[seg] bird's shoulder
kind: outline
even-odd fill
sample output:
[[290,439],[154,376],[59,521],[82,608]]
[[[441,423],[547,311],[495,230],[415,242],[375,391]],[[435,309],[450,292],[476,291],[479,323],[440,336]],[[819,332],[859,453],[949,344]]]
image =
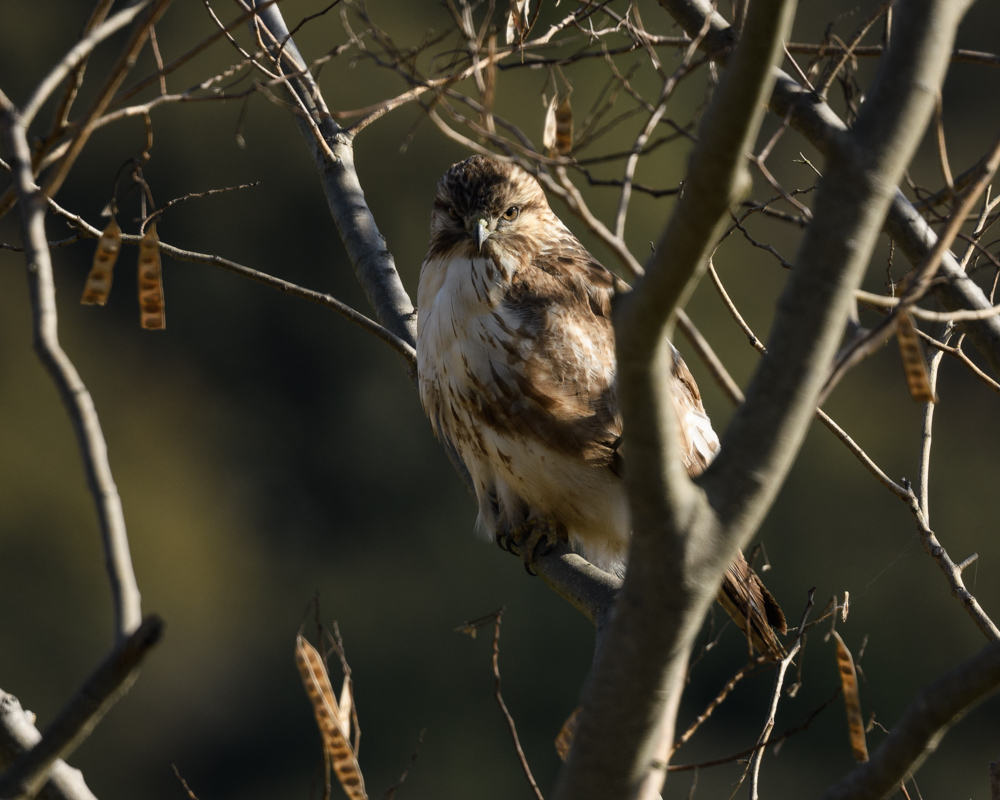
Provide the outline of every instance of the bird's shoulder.
[[617,287],[623,285],[620,279],[606,268],[560,223],[537,249],[523,258],[514,274],[503,300],[507,309],[515,311],[523,323],[536,329],[551,326],[560,327],[572,320],[591,324],[611,334],[611,304]]

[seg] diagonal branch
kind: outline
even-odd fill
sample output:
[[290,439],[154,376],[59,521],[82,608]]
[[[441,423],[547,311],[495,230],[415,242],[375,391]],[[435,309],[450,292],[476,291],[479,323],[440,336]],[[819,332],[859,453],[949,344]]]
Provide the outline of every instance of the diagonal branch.
[[[42,737],[36,728],[31,714],[23,710],[17,698],[0,690],[0,769],[6,769],[18,758],[37,744]],[[80,770],[69,767],[63,760],[58,760],[52,764],[47,781],[38,792],[38,800],[97,800],[87,785]]]
[[[415,369],[415,351],[412,345],[398,337],[373,320],[331,295],[308,289],[271,275],[237,263],[217,255],[193,252],[159,241],[157,245],[160,252],[178,260],[215,266],[274,288],[286,294],[322,305],[335,311],[349,321],[385,342],[403,358],[409,370]],[[79,229],[86,237],[96,239],[101,236],[101,232],[81,217],[64,209],[53,200],[48,200],[50,207],[70,224]],[[122,234],[122,242],[138,245],[142,239],[140,235]]]
[[796,265],[781,297],[765,355],[726,434],[720,455],[706,472],[703,482],[720,517],[742,544],[756,528],[769,507],[800,446],[849,315],[855,289],[860,282],[897,185],[921,137],[934,106],[934,94],[943,81],[956,28],[967,4],[936,0],[908,0],[895,10],[893,39],[853,130],[841,135],[841,143],[830,155],[817,194],[813,222],[809,227],[794,261]]
[[[337,125],[325,109],[319,90],[308,71],[303,70],[288,78],[289,88],[306,106],[310,114],[309,120],[298,119],[320,177],[331,213],[358,279],[380,324],[412,346],[416,339],[416,311],[400,280],[393,257],[387,248],[366,200],[354,162],[353,136]],[[281,43],[282,63],[306,63],[298,56],[286,25],[276,4],[259,11],[257,18],[277,43]]]
[[[770,110],[783,120],[790,115],[791,124],[829,159],[843,147],[847,127],[830,107],[780,69],[775,69],[776,80],[770,100]],[[724,60],[735,42],[735,33],[709,0],[659,0],[660,4],[682,27],[691,38],[697,36],[710,21],[700,47],[710,54]],[[896,242],[909,262],[916,267],[927,258],[938,237],[902,192],[896,189],[885,222],[885,230]],[[935,285],[934,290],[939,301],[949,310],[986,310],[992,305],[983,292],[964,272],[949,251],[942,256],[941,270],[948,280]],[[964,322],[961,326],[996,374],[1000,375],[1000,316]]]
[[30,125],[38,111],[52,93],[72,71],[80,65],[97,45],[134,20],[151,0],[141,0],[116,14],[110,19],[98,26],[81,39],[45,77],[29,99],[22,107],[22,114],[25,125]]
[[84,118],[78,126],[76,134],[70,143],[66,153],[55,166],[51,174],[46,176],[43,192],[50,197],[55,196],[84,147],[94,129],[94,124],[107,108],[124,79],[134,64],[149,34],[151,28],[167,10],[170,0],[152,0],[151,7],[136,25],[119,58]]
[[948,728],[1000,686],[1000,642],[992,642],[968,660],[926,687],[910,704],[887,738],[866,763],[860,765],[823,795],[823,800],[876,800],[887,796],[933,752]]
[[84,741],[104,715],[137,679],[141,663],[152,647],[158,643],[162,635],[163,621],[155,614],[147,618],[127,637],[122,639],[107,657],[88,678],[31,749],[24,752],[0,778],[0,800],[30,800],[47,780],[50,770],[58,760],[67,757]]

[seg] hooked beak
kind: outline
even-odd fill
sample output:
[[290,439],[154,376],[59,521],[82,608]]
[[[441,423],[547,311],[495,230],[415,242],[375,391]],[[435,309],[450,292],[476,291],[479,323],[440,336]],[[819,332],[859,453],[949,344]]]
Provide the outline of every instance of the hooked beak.
[[481,217],[474,220],[471,234],[477,248],[477,251],[481,253],[483,247],[486,241],[489,237],[491,233],[488,227],[488,221]]

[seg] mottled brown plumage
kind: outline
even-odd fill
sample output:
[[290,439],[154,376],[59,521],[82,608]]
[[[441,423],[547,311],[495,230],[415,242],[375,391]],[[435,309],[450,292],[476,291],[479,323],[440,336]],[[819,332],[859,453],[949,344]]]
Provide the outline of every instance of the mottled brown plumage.
[[[537,181],[518,166],[477,155],[450,168],[438,185],[431,220],[431,239],[419,283],[417,361],[421,400],[437,435],[453,444],[470,473],[479,503],[479,527],[487,534],[509,536],[536,521],[554,523],[594,564],[623,574],[631,531],[623,475],[622,422],[616,394],[616,364],[610,306],[617,279],[594,258],[552,211]],[[741,555],[728,571],[719,600],[760,651],[778,657],[783,652],[771,627],[786,630],[781,610]],[[696,383],[675,349],[672,385],[685,465],[693,476],[701,472],[718,451],[718,439],[705,412]]]

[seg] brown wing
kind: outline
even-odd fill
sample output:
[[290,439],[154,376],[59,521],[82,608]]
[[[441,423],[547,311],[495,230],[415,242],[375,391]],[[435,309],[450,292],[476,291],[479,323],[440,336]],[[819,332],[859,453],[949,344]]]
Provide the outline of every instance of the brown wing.
[[698,387],[688,367],[675,348],[671,376],[672,397],[679,424],[679,441],[683,463],[692,477],[702,473],[718,452],[719,446],[718,438],[705,411]]
[[596,466],[614,466],[618,459],[617,448],[622,428],[615,388],[614,336],[610,316],[613,276],[573,238],[561,238],[559,247],[545,250],[514,275],[508,291],[496,313],[498,323],[509,328],[514,346],[508,351],[510,374],[514,376],[516,391],[511,391],[507,412],[554,451],[574,456]]

